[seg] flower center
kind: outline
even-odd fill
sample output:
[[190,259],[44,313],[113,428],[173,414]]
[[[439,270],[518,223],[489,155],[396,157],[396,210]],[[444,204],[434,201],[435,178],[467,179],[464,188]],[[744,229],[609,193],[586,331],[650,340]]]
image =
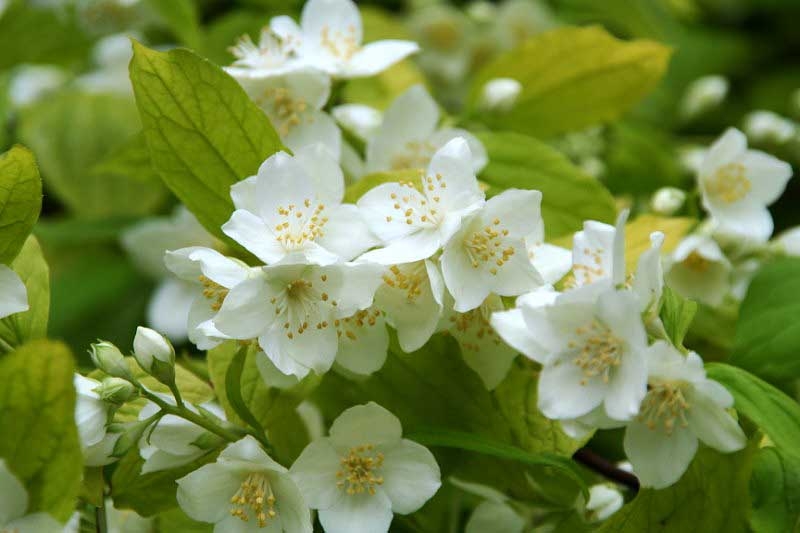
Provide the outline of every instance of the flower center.
[[575,365],[582,369],[584,377],[581,381],[582,386],[590,379],[601,376],[604,383],[608,383],[611,371],[621,363],[624,345],[623,341],[614,335],[607,326],[595,319],[591,321],[588,325],[576,328],[575,332],[580,340],[568,342],[569,348],[577,350],[577,354],[573,361]]
[[302,116],[308,109],[308,104],[303,98],[297,97],[293,97],[290,91],[284,87],[272,87],[265,90],[262,97],[255,102],[263,107],[265,103],[270,106],[272,110],[270,116],[279,134],[283,137],[287,136],[293,128],[301,123],[303,118]]
[[501,339],[491,325],[490,318],[492,312],[498,310],[484,302],[478,307],[465,313],[459,313],[452,315],[449,319],[457,333],[462,334],[459,344],[463,349],[475,352],[479,352],[481,348],[481,342],[487,340],[496,346],[501,344]]
[[346,318],[334,320],[334,325],[337,329],[337,335],[340,339],[343,335],[349,339],[354,341],[358,339],[357,331],[361,328],[375,326],[381,313],[378,309],[366,309],[358,311],[353,315]]
[[503,239],[508,235],[509,231],[500,227],[501,219],[495,218],[492,223],[467,235],[463,243],[473,268],[478,268],[482,263],[492,265],[488,270],[495,276],[498,271],[498,267],[502,267],[515,253],[515,248],[511,246],[503,247]]
[[235,64],[244,65],[251,68],[268,68],[282,65],[286,60],[288,53],[283,41],[277,36],[267,29],[262,31],[260,43],[256,45],[250,36],[246,34],[240,37],[235,45],[229,48],[230,53],[237,58]]
[[746,176],[746,167],[740,163],[729,163],[718,168],[710,178],[706,181],[706,189],[709,194],[716,197],[726,203],[730,204],[739,201],[747,195],[751,188],[751,183]]
[[245,522],[249,521],[251,515],[255,518],[260,528],[266,527],[268,520],[276,518],[275,504],[276,500],[271,487],[265,475],[260,473],[252,473],[247,476],[234,496],[230,499],[231,507],[230,514]]
[[676,421],[683,427],[688,427],[688,422],[685,415],[690,406],[686,400],[680,383],[663,382],[650,385],[648,392],[643,401],[639,416],[639,420],[643,421],[649,429],[655,430],[662,426],[666,435],[671,435],[675,427]]
[[427,276],[424,263],[418,262],[402,268],[398,265],[394,265],[389,268],[389,272],[382,276],[384,283],[392,288],[406,292],[406,298],[409,302],[413,302],[419,297],[422,292]]
[[320,203],[315,206],[311,199],[306,198],[303,202],[303,206],[299,207],[294,204],[278,207],[277,212],[281,220],[274,228],[276,238],[286,249],[295,249],[300,248],[307,243],[311,242],[324,235],[323,229],[329,219],[323,216],[325,205]]
[[274,306],[275,314],[284,318],[283,327],[286,331],[287,338],[293,339],[296,334],[303,334],[310,326],[309,321],[318,329],[328,328],[329,323],[321,317],[320,305],[326,304],[334,307],[338,306],[338,302],[330,297],[324,290],[328,277],[325,273],[319,276],[323,289],[314,288],[314,282],[302,278],[294,280],[286,284],[283,291],[279,294],[270,298],[270,304]]
[[383,484],[384,480],[382,476],[376,475],[384,461],[384,454],[375,451],[373,445],[368,444],[351,448],[348,454],[340,458],[341,469],[337,473],[337,486],[350,495],[365,493],[375,494],[375,487]]
[[339,31],[332,32],[329,26],[323,27],[321,31],[321,43],[322,47],[335,57],[344,61],[350,60],[354,54],[358,51],[359,47],[356,37],[356,30],[351,24],[344,33]]
[[[409,189],[408,193],[391,193],[390,198],[393,202],[393,208],[399,218],[404,219],[407,225],[414,225],[416,216],[416,223],[423,226],[436,227],[441,221],[441,213],[437,206],[442,199],[433,193],[423,197],[412,182],[402,181],[398,184]],[[436,179],[440,189],[446,188],[446,184],[440,174],[437,174]],[[428,190],[434,189],[432,176],[424,179],[428,182]],[[393,215],[388,215],[385,220],[390,223],[393,219]]]
[[584,284],[592,283],[593,282],[604,277],[606,273],[603,267],[603,260],[604,248],[597,248],[593,249],[588,247],[583,250],[584,255],[589,259],[586,265],[579,263],[574,265],[573,268],[576,274],[580,273],[584,280]]
[[210,301],[212,310],[219,311],[229,291],[230,290],[220,285],[203,275],[197,277],[203,287],[203,296]]
[[687,268],[697,272],[702,273],[707,271],[711,265],[711,261],[707,259],[701,255],[696,251],[692,251],[686,258],[683,262]]
[[401,152],[395,155],[391,161],[391,166],[392,170],[397,170],[419,168],[425,168],[436,149],[436,147],[429,142],[425,141],[411,141],[406,143]]

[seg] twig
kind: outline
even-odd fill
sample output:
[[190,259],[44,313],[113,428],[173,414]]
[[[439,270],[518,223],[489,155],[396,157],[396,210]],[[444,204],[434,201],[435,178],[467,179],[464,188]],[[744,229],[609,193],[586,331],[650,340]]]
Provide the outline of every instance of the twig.
[[594,471],[611,480],[627,487],[635,493],[639,490],[639,481],[636,476],[628,472],[618,468],[611,462],[605,458],[586,448],[582,448],[573,455],[573,459]]

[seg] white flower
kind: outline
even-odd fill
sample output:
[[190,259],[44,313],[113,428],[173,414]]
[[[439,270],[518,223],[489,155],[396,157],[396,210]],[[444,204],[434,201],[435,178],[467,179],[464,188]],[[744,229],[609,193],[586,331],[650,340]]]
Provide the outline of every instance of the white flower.
[[345,375],[368,376],[381,368],[386,360],[389,343],[389,336],[384,315],[377,307],[373,306],[364,310],[360,310],[351,316],[334,320],[338,338],[338,347],[335,362],[335,368]]
[[800,226],[796,226],[788,229],[783,232],[774,239],[774,246],[780,251],[790,256],[800,256]]
[[521,83],[513,78],[495,78],[486,82],[483,88],[482,95],[482,105],[488,110],[507,111],[511,109],[515,103],[522,89]]
[[101,400],[95,389],[101,385],[98,381],[88,378],[76,373],[73,382],[76,392],[75,420],[79,435],[84,461],[87,466],[103,466],[116,460],[110,456],[120,434],[107,433],[107,425],[109,421],[109,405]]
[[340,168],[324,147],[313,145],[298,151],[294,157],[282,152],[273,155],[262,164],[257,174],[232,186],[231,193],[236,209],[229,220],[222,227],[223,231],[267,264],[284,263],[311,263],[323,265],[351,259],[377,243],[367,227],[358,208],[351,204],[341,204],[344,193],[344,179]]
[[455,310],[461,312],[469,311],[480,305],[490,293],[506,296],[516,296],[530,291],[543,284],[543,280],[528,257],[526,239],[532,227],[541,224],[540,204],[541,192],[509,189],[492,198],[479,210],[463,220],[460,228],[445,245],[441,260],[442,272],[446,286],[455,300]]
[[523,308],[535,308],[547,306],[554,303],[559,293],[554,290],[552,286],[544,286],[532,292],[517,298],[515,307],[507,310],[496,310],[491,314],[490,322],[495,331],[507,344],[526,357],[534,361],[541,361],[547,358],[547,349],[538,341],[533,332],[527,325],[523,313]]
[[462,356],[469,367],[476,372],[488,390],[496,388],[506,376],[517,354],[517,350],[505,343],[501,337],[494,329],[490,321],[494,312],[505,310],[501,297],[495,294],[490,294],[479,306],[463,313],[457,312],[451,309],[445,316],[443,320],[443,326],[458,342]]
[[791,121],[773,112],[764,110],[750,112],[745,118],[744,129],[748,138],[756,143],[775,142],[780,144],[785,143],[794,137],[797,132],[797,126]]
[[184,342],[187,338],[187,323],[190,310],[197,293],[194,280],[188,281],[176,278],[166,267],[164,261],[165,252],[191,246],[215,247],[216,241],[184,206],[179,206],[170,217],[150,218],[125,230],[121,238],[121,244],[138,268],[159,283],[148,304],[146,316],[148,325],[165,334],[174,342]]
[[376,265],[361,263],[341,263],[327,266],[309,265],[278,265],[263,267],[261,275],[244,281],[231,290],[213,321],[213,326],[224,334],[237,339],[258,339],[259,345],[281,372],[302,378],[312,370],[316,373],[326,372],[332,365],[338,349],[337,320],[349,317],[371,305],[375,291],[381,280],[381,268]]
[[707,379],[701,358],[694,351],[685,356],[663,341],[657,341],[648,349],[648,391],[642,403],[641,412],[627,427],[624,439],[625,451],[642,486],[660,489],[675,483],[687,469],[697,449],[698,439],[708,446],[726,453],[741,449],[746,443],[745,435],[736,421],[726,410],[733,406],[733,398],[725,388],[715,381]]
[[704,206],[719,225],[719,231],[759,242],[766,242],[773,230],[773,220],[766,206],[777,200],[783,192],[792,174],[791,166],[761,151],[748,150],[746,137],[738,130],[731,128],[726,131],[711,147],[700,168],[698,179]]
[[647,346],[647,336],[639,314],[630,311],[639,307],[638,298],[630,291],[618,291],[599,284],[592,284],[558,295],[552,304],[544,305],[522,305],[523,317],[532,337],[544,350],[537,353],[534,346],[526,346],[530,356],[543,365],[539,379],[538,402],[540,410],[550,419],[571,419],[583,416],[602,404],[608,416],[617,420],[627,420],[636,414],[646,390],[645,350]]
[[374,402],[344,410],[330,428],[330,437],[318,439],[308,445],[290,469],[291,474],[310,506],[317,510],[321,524],[327,533],[384,533],[388,531],[394,513],[406,515],[417,510],[436,493],[441,484],[439,468],[432,454],[423,446],[403,438],[400,420]]
[[165,261],[167,268],[184,281],[192,283],[194,295],[187,318],[188,339],[203,351],[215,347],[225,336],[209,327],[207,323],[221,307],[230,289],[259,272],[258,268],[252,268],[237,260],[224,256],[212,249],[200,247],[189,247],[165,253]]
[[543,219],[539,218],[538,223],[529,228],[530,232],[526,238],[526,242],[528,257],[536,270],[541,276],[545,283],[555,283],[564,277],[572,268],[572,254],[570,250],[544,242],[544,235],[545,228]]
[[383,283],[375,292],[375,305],[386,314],[386,320],[396,331],[400,346],[404,352],[412,352],[421,348],[430,338],[436,330],[443,308],[444,284],[437,266],[429,260],[389,266],[383,277]]
[[697,79],[692,82],[687,89],[682,102],[682,112],[685,117],[691,118],[717,107],[722,103],[728,94],[729,86],[729,82],[725,77],[717,75],[709,75]]
[[653,194],[650,204],[651,208],[655,213],[666,216],[674,215],[684,204],[687,196],[685,191],[674,187],[662,187]]
[[619,490],[611,486],[604,484],[597,484],[589,487],[589,500],[586,505],[587,514],[590,521],[602,521],[608,518],[621,508],[624,503],[623,497]]
[[368,141],[366,149],[366,173],[382,171],[415,168],[425,168],[436,151],[454,138],[460,137],[466,140],[470,151],[466,158],[475,172],[480,171],[488,161],[486,151],[481,142],[466,130],[454,128],[437,128],[440,116],[438,105],[421,85],[415,85],[399,96],[385,112],[382,124]]
[[296,53],[299,42],[295,41],[296,36],[291,33],[292,27],[286,28],[286,17],[276,17],[271,20],[269,26],[262,28],[258,44],[254,43],[251,37],[246,34],[239,38],[235,46],[231,47],[230,51],[236,58],[233,64],[225,68],[226,72],[239,81],[280,75],[304,68],[303,63],[297,59]]
[[353,134],[359,139],[363,141],[369,140],[379,128],[383,120],[383,114],[378,110],[369,106],[361,104],[344,104],[333,108],[332,115],[341,127]]
[[371,76],[381,72],[419,49],[415,42],[396,40],[384,40],[362,45],[362,21],[357,5],[350,0],[309,0],[302,10],[299,28],[289,17],[278,17],[281,25],[279,30],[284,41],[300,44],[295,48],[302,62],[319,69],[337,78],[351,78]]
[[278,75],[263,75],[256,71],[249,71],[234,76],[254,102],[265,112],[286,146],[295,152],[306,146],[319,143],[324,146],[338,159],[341,148],[341,133],[332,118],[322,110],[330,94],[330,78],[325,74],[312,68],[303,68]]
[[385,243],[386,247],[368,252],[362,256],[363,259],[387,265],[404,263],[427,259],[436,253],[453,235],[459,228],[464,217],[480,208],[484,202],[484,195],[479,186],[471,165],[470,149],[465,139],[455,138],[435,153],[421,181],[422,193],[411,183],[386,183],[373,188],[359,199],[358,204],[370,229]]
[[178,480],[177,500],[184,512],[192,519],[215,524],[214,533],[232,532],[312,533],[311,517],[303,497],[285,468],[268,456],[253,437],[248,436],[243,439],[226,447],[215,463],[206,465]]
[[730,287],[731,265],[716,242],[708,236],[698,234],[694,234],[686,237],[680,242],[671,255],[665,278],[668,285],[682,295],[710,306],[716,306],[721,304]]
[[[204,455],[213,444],[215,437],[203,428],[175,415],[168,414],[163,416],[151,427],[145,431],[139,443],[139,453],[145,461],[142,467],[142,474],[178,467],[188,463]],[[224,411],[217,405],[212,403],[206,403],[200,406],[205,412],[202,416],[209,416],[205,413],[210,413],[218,419],[225,421]],[[141,410],[138,417],[140,421],[144,421],[156,414],[161,408],[154,403],[148,402]],[[159,398],[172,405],[176,405],[173,396],[158,394]],[[186,403],[186,407],[195,414],[200,414],[198,408],[193,405]],[[205,446],[201,446],[203,438],[207,441]]]
[[17,273],[8,266],[0,264],[0,318],[28,310],[29,308],[26,287]]
[[149,373],[153,365],[154,358],[167,365],[174,365],[175,357],[175,353],[174,349],[167,339],[161,334],[149,328],[139,326],[137,328],[133,344],[135,358],[140,367]]
[[0,509],[0,531],[27,533],[61,533],[64,527],[47,513],[41,512],[30,514],[26,514],[29,504],[27,491],[24,486],[8,468],[5,461],[0,458]]

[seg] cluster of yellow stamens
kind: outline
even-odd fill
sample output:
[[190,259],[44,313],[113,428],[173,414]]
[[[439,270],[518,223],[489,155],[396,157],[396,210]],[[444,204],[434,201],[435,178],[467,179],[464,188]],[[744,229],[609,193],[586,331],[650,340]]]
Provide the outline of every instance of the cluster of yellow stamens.
[[590,283],[607,275],[602,265],[604,249],[601,248],[593,249],[588,248],[584,248],[583,253],[591,259],[590,264],[576,264],[572,267],[576,274],[581,273],[585,279],[584,283]]
[[337,329],[337,335],[340,339],[343,335],[351,340],[357,340],[358,337],[356,331],[360,328],[375,326],[382,311],[375,309],[366,309],[360,310],[350,317],[334,320],[334,325]]
[[389,272],[382,276],[384,283],[392,288],[406,292],[406,299],[410,302],[414,302],[422,292],[427,276],[425,272],[425,266],[423,262],[407,265],[402,268],[400,266],[394,265],[389,268]]
[[230,500],[232,507],[229,513],[245,522],[249,521],[251,513],[260,528],[266,527],[268,520],[276,517],[275,504],[276,500],[266,476],[260,473],[252,473],[247,476],[236,493]]
[[[272,87],[265,90],[261,98],[256,99],[256,103],[262,106],[266,103],[272,107],[272,116],[274,124],[280,135],[284,136],[288,135],[293,128],[301,123],[303,119],[303,115],[308,109],[308,104],[304,99],[297,97],[293,97],[292,93],[285,87]],[[311,116],[304,117],[309,121],[313,119]]]
[[409,141],[404,146],[402,150],[391,159],[390,165],[392,170],[396,170],[420,168],[425,168],[430,160],[431,156],[436,150],[436,146],[429,142],[425,141]]
[[[322,215],[325,209],[325,205],[320,203],[314,206],[312,200],[304,199],[302,208],[292,204],[285,206],[278,206],[277,211],[278,215],[284,219],[274,227],[276,238],[284,247],[290,248],[297,247],[314,240],[324,235],[323,229],[329,219]],[[300,223],[300,228],[295,224]]]
[[213,281],[204,275],[200,275],[198,279],[203,287],[203,291],[202,293],[205,298],[211,301],[211,308],[215,311],[219,311],[229,290]]
[[291,48],[295,45],[293,37],[289,36],[282,38],[278,36],[267,26],[261,32],[260,41],[257,46],[248,34],[243,35],[237,40],[236,44],[228,49],[232,55],[237,58],[235,64],[248,66],[252,68],[263,66],[268,66],[280,64],[284,62]]
[[576,328],[575,333],[579,338],[568,343],[569,348],[578,351],[572,363],[582,369],[584,377],[581,381],[582,386],[586,384],[589,379],[601,376],[604,382],[608,383],[611,371],[621,363],[624,345],[622,340],[615,336],[606,325],[594,319],[587,325]]
[[384,463],[384,454],[376,452],[373,445],[368,444],[351,448],[348,454],[340,458],[341,469],[336,473],[337,481],[337,487],[343,490],[350,495],[365,493],[375,494],[375,487],[383,484],[384,480],[382,476],[377,475],[377,471]]
[[712,262],[708,259],[704,257],[696,251],[692,251],[686,258],[683,262],[687,268],[700,273],[706,272],[710,267]]
[[501,341],[499,336],[491,326],[489,319],[492,311],[487,305],[483,304],[477,308],[464,313],[455,314],[450,317],[449,320],[456,331],[462,334],[468,334],[473,335],[478,340],[470,341],[468,337],[460,337],[459,342],[461,347],[466,350],[475,352],[479,352],[481,348],[480,342],[486,339],[494,345],[500,345]]
[[[330,297],[328,293],[314,289],[314,282],[300,278],[287,283],[283,293],[270,298],[270,303],[274,308],[275,315],[285,315],[285,321],[283,327],[286,331],[287,338],[293,339],[295,335],[303,334],[311,326],[307,320],[309,316],[316,314],[313,308],[323,302],[334,307],[338,306],[338,302]],[[329,327],[328,321],[322,320],[313,325],[317,330]],[[321,274],[320,280],[324,286],[328,279],[327,274]]]
[[705,188],[708,194],[721,200],[726,203],[730,204],[745,198],[751,189],[751,183],[746,176],[746,167],[740,163],[729,163],[718,168],[711,177],[707,178],[705,182]]
[[671,435],[677,423],[682,427],[688,427],[688,422],[686,416],[686,412],[690,407],[684,396],[682,388],[680,383],[663,382],[649,385],[649,390],[643,401],[639,416],[639,419],[645,423],[649,429],[656,430],[661,426],[667,435]]
[[495,276],[498,271],[498,267],[502,267],[516,252],[513,246],[504,246],[504,238],[508,236],[509,232],[507,229],[500,228],[501,221],[496,217],[492,222],[481,229],[473,232],[464,240],[464,245],[471,262],[472,268],[477,268],[483,263],[490,263],[494,265],[488,270]]
[[351,24],[344,33],[339,31],[332,32],[329,26],[323,27],[321,31],[321,45],[336,58],[347,61],[359,50],[359,44],[356,35],[356,28]]
[[[420,225],[433,225],[438,223],[439,219],[438,217],[439,213],[437,209],[434,205],[439,203],[441,199],[439,196],[434,196],[428,195],[428,198],[421,195],[412,182],[400,182],[399,185],[409,189],[408,193],[398,193],[394,192],[390,193],[390,198],[393,202],[392,208],[397,212],[398,219],[404,219],[407,225],[412,225],[416,223]],[[435,177],[440,184],[440,188],[445,188],[446,184],[440,174]],[[391,215],[387,215],[385,220],[390,223],[395,218]],[[427,180],[434,180],[428,176]]]

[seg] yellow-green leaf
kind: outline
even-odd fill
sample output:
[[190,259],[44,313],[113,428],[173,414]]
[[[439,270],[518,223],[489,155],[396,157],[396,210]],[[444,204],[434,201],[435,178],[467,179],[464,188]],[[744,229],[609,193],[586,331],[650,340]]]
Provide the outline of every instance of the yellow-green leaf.
[[0,156],[0,264],[9,264],[18,254],[39,216],[42,202],[42,184],[33,154],[27,149],[21,146],[16,146]]
[[12,346],[19,346],[30,340],[44,338],[47,334],[50,310],[50,274],[48,265],[43,256],[42,251],[36,238],[32,234],[26,241],[20,252],[10,266],[19,275],[26,287],[29,306],[29,310],[11,315],[0,320],[0,339]]

